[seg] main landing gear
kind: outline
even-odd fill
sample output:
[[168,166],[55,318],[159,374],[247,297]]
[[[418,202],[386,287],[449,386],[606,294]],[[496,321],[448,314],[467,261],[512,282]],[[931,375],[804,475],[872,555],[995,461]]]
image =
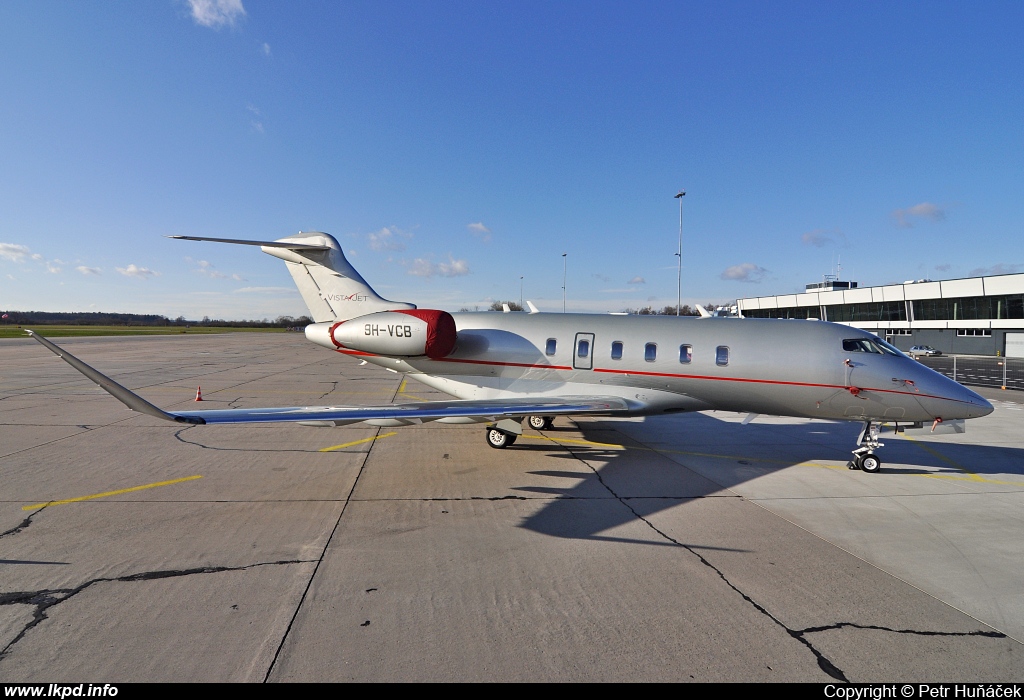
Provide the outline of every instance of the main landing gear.
[[[502,449],[515,443],[518,436],[522,434],[521,418],[517,419],[504,419],[493,424],[487,426],[485,435],[487,444],[491,447],[497,449]],[[554,420],[554,416],[529,416],[526,421],[530,427],[537,430],[546,430],[552,427]]]
[[870,421],[866,421],[858,439],[858,447],[852,451],[854,457],[848,464],[848,468],[852,470],[859,469],[868,473],[876,473],[880,471],[882,462],[874,452],[885,445],[878,440],[880,424]]
[[486,440],[488,445],[493,448],[502,449],[515,443],[517,435],[503,431],[495,427],[488,427],[486,431]]
[[534,415],[529,417],[527,421],[530,427],[536,430],[548,430],[552,428],[554,421],[554,416],[538,416]]

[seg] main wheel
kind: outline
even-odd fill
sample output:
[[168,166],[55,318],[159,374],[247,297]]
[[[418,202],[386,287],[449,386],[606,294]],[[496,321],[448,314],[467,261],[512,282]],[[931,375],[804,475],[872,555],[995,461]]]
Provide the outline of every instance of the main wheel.
[[516,436],[502,431],[495,428],[488,428],[486,431],[486,440],[488,445],[493,448],[502,449],[514,443]]
[[546,430],[551,428],[553,424],[554,418],[550,416],[529,416],[528,421],[529,426],[536,430]]
[[876,473],[880,471],[881,467],[881,460],[873,453],[867,453],[860,458],[859,462],[861,470],[868,473]]

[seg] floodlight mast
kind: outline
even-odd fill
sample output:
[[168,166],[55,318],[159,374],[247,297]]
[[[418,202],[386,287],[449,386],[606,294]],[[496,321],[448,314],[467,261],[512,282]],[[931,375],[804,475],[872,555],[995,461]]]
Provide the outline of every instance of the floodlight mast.
[[681,260],[682,232],[682,199],[686,194],[685,190],[681,190],[674,196],[679,202],[679,228],[678,251],[676,255],[678,258],[677,281],[677,316],[681,316]]

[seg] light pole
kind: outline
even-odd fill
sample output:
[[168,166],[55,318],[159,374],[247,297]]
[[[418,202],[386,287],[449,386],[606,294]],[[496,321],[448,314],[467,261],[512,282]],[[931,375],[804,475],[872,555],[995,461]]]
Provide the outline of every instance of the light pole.
[[563,261],[563,283],[562,287],[563,293],[563,313],[567,312],[566,311],[566,261],[567,253],[562,253]]
[[521,285],[520,304],[520,310],[524,310],[523,303],[523,281],[524,277],[520,276]]
[[677,316],[681,316],[681,259],[682,231],[682,198],[686,195],[685,190],[681,190],[674,196],[679,202],[679,237],[677,257],[678,257],[677,282]]

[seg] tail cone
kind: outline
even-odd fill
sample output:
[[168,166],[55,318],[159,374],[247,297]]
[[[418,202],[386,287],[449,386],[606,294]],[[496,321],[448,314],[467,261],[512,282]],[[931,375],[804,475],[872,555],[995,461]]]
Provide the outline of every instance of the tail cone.
[[196,402],[203,401],[202,395],[201,392],[201,386],[197,387],[197,392],[195,400]]

